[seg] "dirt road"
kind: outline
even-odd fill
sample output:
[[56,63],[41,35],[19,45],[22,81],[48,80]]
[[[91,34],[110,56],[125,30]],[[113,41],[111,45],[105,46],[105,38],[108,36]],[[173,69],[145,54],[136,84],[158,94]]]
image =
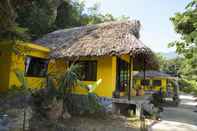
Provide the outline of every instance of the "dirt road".
[[193,112],[196,110],[197,110],[197,106],[196,108],[197,102],[193,100],[195,100],[195,99],[192,95],[188,94],[181,94],[180,96],[181,102],[179,106],[180,107],[172,107],[164,108],[164,112],[162,112],[161,117],[161,121],[157,123],[156,123],[151,127],[150,131],[197,131],[197,112]]

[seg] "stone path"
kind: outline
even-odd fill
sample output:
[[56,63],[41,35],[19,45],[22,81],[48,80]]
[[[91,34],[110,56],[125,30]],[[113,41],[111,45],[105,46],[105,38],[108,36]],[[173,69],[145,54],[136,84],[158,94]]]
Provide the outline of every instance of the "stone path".
[[195,100],[195,99],[192,95],[186,94],[181,94],[180,96],[181,102],[179,106],[180,107],[173,107],[164,108],[164,112],[162,112],[161,116],[161,120],[163,120],[159,122],[154,124],[149,130],[152,131],[197,131],[197,112],[193,112],[196,110],[197,110],[197,106],[196,108],[197,102],[193,100]]

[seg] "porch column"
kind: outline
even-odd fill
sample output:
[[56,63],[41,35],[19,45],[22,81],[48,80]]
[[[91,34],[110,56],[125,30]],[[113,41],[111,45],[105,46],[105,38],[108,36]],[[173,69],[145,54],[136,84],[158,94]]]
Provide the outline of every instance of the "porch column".
[[129,84],[128,82],[129,86],[128,95],[128,100],[131,100],[131,89],[133,86],[133,57],[131,56],[129,56]]
[[144,58],[144,64],[143,62],[144,66],[143,69],[144,77],[143,75],[144,79],[143,77],[144,81],[146,78],[146,61],[144,56],[143,60]]
[[117,61],[117,59],[118,61],[117,56],[113,55],[115,56],[112,56],[112,75],[111,73],[112,77],[112,83],[113,91],[112,96],[115,97],[116,97],[116,92],[118,88],[117,86],[118,76],[117,77],[118,73],[117,71],[118,71],[117,67],[118,69]]

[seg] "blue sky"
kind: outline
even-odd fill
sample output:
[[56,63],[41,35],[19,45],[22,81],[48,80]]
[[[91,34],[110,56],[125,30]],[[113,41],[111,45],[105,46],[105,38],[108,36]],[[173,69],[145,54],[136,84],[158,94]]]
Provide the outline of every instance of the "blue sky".
[[124,15],[128,16],[132,19],[136,19],[140,20],[142,24],[141,35],[141,40],[154,51],[157,52],[168,52],[176,50],[172,48],[167,47],[168,43],[174,40],[178,39],[178,35],[174,32],[173,27],[169,19],[169,18],[175,14],[175,12],[182,11],[184,11],[185,6],[192,0],[85,0],[86,4],[87,8],[88,7],[92,6],[95,2],[99,2],[100,4],[100,12],[105,13],[110,13],[115,16],[119,16]]

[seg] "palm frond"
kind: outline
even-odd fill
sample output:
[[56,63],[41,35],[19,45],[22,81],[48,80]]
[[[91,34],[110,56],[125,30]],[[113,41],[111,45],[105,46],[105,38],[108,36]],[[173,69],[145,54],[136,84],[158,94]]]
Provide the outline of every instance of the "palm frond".
[[66,71],[60,81],[59,87],[58,87],[60,91],[61,92],[63,93],[67,90],[71,90],[77,83],[79,79],[79,73],[81,66],[77,64],[72,64]]

